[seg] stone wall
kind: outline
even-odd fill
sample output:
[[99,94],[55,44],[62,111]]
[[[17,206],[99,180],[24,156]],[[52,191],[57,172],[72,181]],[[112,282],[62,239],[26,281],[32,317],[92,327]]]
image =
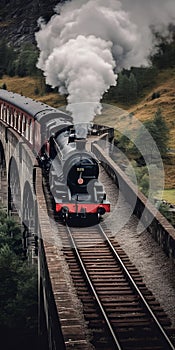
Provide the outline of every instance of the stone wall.
[[109,156],[105,154],[103,149],[99,146],[93,142],[92,151],[97,157],[101,162],[102,165],[117,185],[127,201],[131,205],[133,209],[133,213],[141,220],[141,222],[147,229],[163,249],[169,257],[175,260],[175,230],[173,227],[166,219],[148,200],[137,188],[130,180],[126,175]]

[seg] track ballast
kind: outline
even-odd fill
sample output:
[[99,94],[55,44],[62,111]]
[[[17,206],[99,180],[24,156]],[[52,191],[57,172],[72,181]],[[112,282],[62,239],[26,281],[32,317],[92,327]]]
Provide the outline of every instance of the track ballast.
[[88,228],[75,228],[62,226],[61,235],[63,245],[63,249],[78,296],[82,303],[85,320],[87,321],[92,334],[92,342],[95,349],[119,349],[128,350],[132,349],[139,350],[162,350],[175,349],[169,338],[172,332],[169,321],[164,312],[144,284],[141,277],[124,252],[118,244],[107,238],[108,230],[100,225],[96,225]]

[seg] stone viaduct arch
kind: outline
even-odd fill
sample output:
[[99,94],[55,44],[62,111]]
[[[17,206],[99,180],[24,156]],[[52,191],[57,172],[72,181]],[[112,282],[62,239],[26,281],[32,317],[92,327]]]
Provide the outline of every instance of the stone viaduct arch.
[[21,215],[21,190],[20,177],[18,168],[17,163],[14,156],[12,156],[10,160],[9,166],[8,169],[8,211],[12,211],[12,212],[16,210],[18,213],[20,217]]
[[2,122],[0,122],[0,203],[7,211],[10,214],[17,217],[23,227],[23,232],[24,244],[27,252],[29,245],[31,245],[31,249],[35,248],[35,241],[38,230],[37,209],[36,199],[34,185],[34,173],[37,163],[34,155],[26,142],[12,129],[8,127]]
[[23,213],[22,220],[23,222],[29,229],[30,230],[34,231],[35,225],[34,221],[35,219],[35,199],[34,199],[31,187],[28,181],[26,181],[24,186],[23,197],[23,207],[22,205]]
[[2,207],[7,210],[8,204],[8,195],[7,178],[7,172],[6,163],[5,152],[4,147],[0,139],[0,202]]

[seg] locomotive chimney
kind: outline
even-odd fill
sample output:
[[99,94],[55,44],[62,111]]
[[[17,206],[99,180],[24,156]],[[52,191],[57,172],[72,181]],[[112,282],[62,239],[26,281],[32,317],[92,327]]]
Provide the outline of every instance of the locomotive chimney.
[[76,149],[80,151],[85,150],[86,143],[86,139],[78,139],[74,142],[76,142]]

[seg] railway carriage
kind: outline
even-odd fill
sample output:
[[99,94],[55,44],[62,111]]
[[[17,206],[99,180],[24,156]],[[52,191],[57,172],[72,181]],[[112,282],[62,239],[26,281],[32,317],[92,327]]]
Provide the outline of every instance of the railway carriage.
[[104,213],[110,211],[110,204],[106,199],[106,195],[103,186],[98,179],[99,173],[99,166],[98,161],[92,153],[87,151],[85,147],[86,139],[77,139],[74,129],[71,116],[60,110],[51,107],[45,104],[6,90],[0,89],[0,119],[20,134],[30,147],[37,158],[39,163],[49,180],[50,189],[54,202],[54,208],[65,220],[73,217],[86,218],[93,215],[99,219]]

